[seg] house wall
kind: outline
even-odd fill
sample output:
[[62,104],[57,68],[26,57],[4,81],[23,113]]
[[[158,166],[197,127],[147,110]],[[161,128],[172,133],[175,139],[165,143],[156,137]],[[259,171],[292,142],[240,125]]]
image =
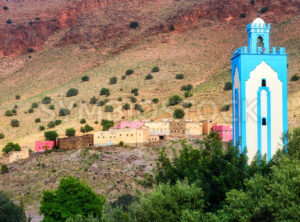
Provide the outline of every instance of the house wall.
[[202,127],[202,131],[203,135],[208,135],[210,132],[212,128],[213,124],[211,121],[205,121],[204,123],[203,121]]
[[61,149],[67,150],[76,149],[83,149],[94,145],[94,135],[92,134],[85,134],[87,135],[80,136],[68,137],[64,138],[60,138],[57,140],[57,144],[60,148]]
[[29,158],[29,150],[26,148],[22,148],[21,151],[13,151],[5,155],[3,155],[0,159],[0,164],[10,164],[16,161]]
[[38,141],[36,142],[35,143],[35,152],[43,152],[48,149],[48,150],[52,150],[53,146],[54,148],[55,142],[53,141]]
[[220,137],[221,137],[223,142],[227,142],[232,141],[233,137],[233,131],[231,126],[229,125],[220,125],[214,124],[212,128],[212,130],[218,133],[219,133]]
[[145,126],[145,122],[135,121],[121,121],[118,125],[113,128],[117,129],[130,128],[140,128]]
[[186,136],[186,123],[183,119],[182,121],[171,121],[169,127],[170,125],[170,136],[172,137],[181,138],[185,138]]
[[169,122],[167,121],[163,121],[159,122],[146,122],[144,126],[149,128],[149,134],[153,136],[168,136],[170,135],[169,126]]
[[186,136],[189,137],[201,136],[203,134],[202,123],[203,122],[196,122],[188,121],[184,124],[186,125]]

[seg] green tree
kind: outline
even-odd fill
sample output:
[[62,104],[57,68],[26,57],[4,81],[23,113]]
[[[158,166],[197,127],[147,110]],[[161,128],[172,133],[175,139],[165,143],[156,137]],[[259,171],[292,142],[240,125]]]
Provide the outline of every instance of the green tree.
[[128,69],[127,71],[126,69],[125,75],[130,75],[134,73],[134,70],[130,69]]
[[52,101],[53,100],[49,97],[47,96],[43,98],[42,103],[43,104],[50,104]]
[[77,131],[73,128],[67,128],[65,134],[65,135],[69,137],[74,136],[75,136],[76,132]]
[[70,114],[70,110],[66,108],[61,108],[59,111],[59,116],[66,116]]
[[21,151],[21,148],[19,144],[17,143],[15,144],[11,142],[9,142],[9,144],[8,142],[4,148],[3,147],[3,152],[6,154],[13,151]]
[[56,140],[58,137],[58,135],[56,131],[46,131],[44,134],[45,139],[49,141],[56,141]]
[[225,91],[230,90],[232,90],[232,82],[226,82],[224,88]]
[[70,88],[67,92],[66,95],[68,97],[72,97],[78,95],[79,90],[78,92],[78,90],[74,88]]
[[3,133],[0,133],[0,139],[3,139],[5,136]]
[[0,191],[0,221],[3,222],[24,222],[25,215],[22,207],[17,205],[9,198],[7,194],[6,194],[2,191]]
[[9,117],[13,116],[13,114],[11,110],[7,110],[5,113],[5,116]]
[[81,215],[77,215],[74,217],[72,217],[66,220],[66,222],[104,222],[101,219],[93,217],[94,216],[90,215],[87,217],[85,217]]
[[130,110],[130,105],[131,104],[127,103],[125,104],[124,104],[122,108],[125,110]]
[[169,98],[169,104],[170,106],[174,106],[182,102],[182,98],[178,95],[173,95],[173,96]]
[[1,174],[4,174],[9,172],[8,166],[4,164],[5,165],[1,165]]
[[173,114],[173,118],[178,119],[183,119],[185,115],[185,114],[184,110],[180,109],[176,109]]
[[117,77],[111,77],[109,83],[110,84],[116,84],[117,82]]
[[102,127],[103,132],[104,131],[108,131],[110,128],[114,126],[114,121],[106,120],[107,119],[102,119],[101,123]]
[[100,91],[100,95],[106,95],[107,97],[110,96],[110,90],[107,88],[102,88]]
[[179,80],[184,79],[184,75],[182,74],[176,74],[175,78]]
[[157,99],[159,98],[153,98],[152,101],[154,104],[157,104],[159,100]]
[[151,74],[147,74],[145,78],[145,80],[149,80],[154,78],[153,77]]
[[87,185],[82,183],[77,179],[70,177],[66,177],[61,180],[57,190],[53,191],[43,191],[43,194],[41,202],[40,211],[44,216],[43,222],[64,222],[70,218],[75,218],[76,215],[81,215],[85,217],[92,215],[95,217],[101,218],[102,214],[102,208],[105,202],[105,200],[102,196],[95,194],[93,190]]
[[288,142],[286,143],[285,147],[285,150],[291,158],[295,158],[299,160],[300,160],[300,128],[296,128],[291,131],[290,131],[284,136],[284,140]]
[[158,66],[154,66],[151,71],[151,72],[156,73],[154,72],[159,72],[160,70]]
[[90,97],[90,104],[96,104],[98,100],[94,95],[91,99]]
[[38,108],[38,103],[34,102],[34,104],[33,102],[31,108],[34,109],[34,108]]
[[11,122],[11,126],[14,127],[19,127],[20,125],[18,120],[16,119],[12,119]]
[[82,78],[81,76],[81,81],[84,82],[89,81],[89,76],[83,76]]

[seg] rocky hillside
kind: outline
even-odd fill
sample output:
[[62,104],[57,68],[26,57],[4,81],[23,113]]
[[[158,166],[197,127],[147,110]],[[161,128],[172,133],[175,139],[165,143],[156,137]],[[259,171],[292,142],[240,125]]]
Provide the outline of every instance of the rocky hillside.
[[[289,54],[289,76],[300,74],[299,56],[300,30],[298,25],[300,20],[300,1],[290,0],[260,0],[249,1],[231,0],[114,0],[43,0],[9,0],[0,2],[0,104],[0,133],[5,133],[5,138],[0,140],[1,148],[7,141],[14,141],[32,147],[34,141],[42,139],[44,134],[38,128],[56,120],[62,120],[62,124],[53,128],[63,135],[66,128],[75,127],[78,133],[81,126],[80,119],[85,118],[90,125],[99,130],[99,122],[104,118],[117,120],[136,118],[158,119],[171,117],[174,108],[183,106],[169,107],[165,105],[170,96],[176,94],[183,96],[182,85],[193,84],[193,97],[187,97],[184,101],[194,103],[190,109],[185,109],[187,119],[212,119],[224,122],[231,122],[231,112],[219,112],[223,106],[230,104],[231,92],[223,90],[224,83],[230,80],[230,59],[232,51],[238,47],[247,44],[245,26],[255,18],[259,9],[262,18],[272,24],[272,46],[286,46]],[[299,83],[289,81],[289,114],[290,126],[299,126]],[[113,113],[105,113],[105,107],[89,104],[90,100],[94,95],[99,101],[110,100],[105,104],[114,107]],[[135,104],[130,101],[132,88],[139,88],[137,103],[146,111],[142,113],[133,109]],[[79,89],[79,94],[74,97],[66,97],[66,93],[69,88]],[[65,117],[58,115],[60,108],[68,108],[72,113]],[[110,97],[99,96],[101,87],[110,89]],[[50,96],[53,109],[41,102],[45,96]],[[4,116],[5,111],[15,109],[17,114],[10,117]],[[126,103],[131,103],[131,110],[124,112],[121,107]],[[20,126],[13,128],[10,124],[12,119],[18,119]],[[133,74],[122,79],[128,69],[134,70]],[[111,77],[117,77],[117,84],[109,84]],[[132,21],[139,22],[136,28],[129,28]],[[184,74],[184,80],[175,79],[176,74]],[[81,76],[89,76],[90,81],[81,82]],[[159,66],[159,72],[150,73],[154,66]],[[34,102],[38,103],[38,107],[29,112]],[[153,79],[145,80],[148,73],[152,74]],[[159,98],[157,105],[152,103],[153,98]],[[35,119],[42,119],[36,124]],[[20,95],[20,99],[16,99],[16,95]]]

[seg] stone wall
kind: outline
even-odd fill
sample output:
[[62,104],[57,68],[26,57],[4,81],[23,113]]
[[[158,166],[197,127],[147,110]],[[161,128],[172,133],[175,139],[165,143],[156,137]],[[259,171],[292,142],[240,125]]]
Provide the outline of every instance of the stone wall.
[[170,135],[171,137],[180,138],[185,138],[186,136],[186,123],[183,119],[183,121],[171,121],[169,125],[170,129]]
[[61,148],[60,149],[66,150],[77,149],[82,149],[87,148],[94,145],[94,135],[92,134],[86,134],[86,135],[70,137],[63,138],[59,138],[57,141],[57,145]]

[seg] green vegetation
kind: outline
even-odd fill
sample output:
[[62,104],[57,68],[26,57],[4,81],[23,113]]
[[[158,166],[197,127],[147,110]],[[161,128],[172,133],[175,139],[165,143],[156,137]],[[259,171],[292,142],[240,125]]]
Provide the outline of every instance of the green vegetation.
[[130,28],[134,29],[138,27],[139,25],[140,24],[136,21],[132,21],[129,26]]
[[154,78],[153,77],[151,74],[147,74],[145,78],[145,80],[149,80]]
[[137,101],[137,100],[133,95],[132,97],[131,95],[130,100],[132,103],[136,103]]
[[126,70],[125,75],[132,75],[134,72],[135,71],[131,69],[127,69],[129,70]]
[[178,119],[183,119],[185,115],[185,114],[184,110],[180,109],[176,109],[173,113],[173,118]]
[[66,116],[70,114],[70,110],[66,108],[61,108],[59,111],[59,116]]
[[62,122],[62,120],[55,120],[55,125],[60,125]]
[[49,108],[50,110],[54,110],[55,108],[55,106],[54,105],[50,105]]
[[11,110],[7,110],[5,113],[5,116],[9,117],[13,116],[13,114]]
[[34,102],[33,104],[32,102],[31,108],[33,109],[38,108],[38,103]]
[[111,77],[109,83],[109,84],[113,85],[111,84],[116,84],[117,82],[117,77]]
[[176,74],[175,79],[181,80],[184,79],[184,75],[182,74]]
[[226,82],[224,88],[225,91],[230,90],[232,90],[232,82]]
[[138,88],[134,88],[131,90],[131,94],[132,93],[136,96],[140,95],[139,94],[139,89]]
[[158,66],[156,66],[152,68],[151,72],[156,73],[154,72],[159,72],[160,70]]
[[0,139],[6,138],[4,137],[6,136],[2,133],[0,133]]
[[2,191],[0,191],[0,221],[7,222],[25,222],[25,218],[26,218],[23,207],[17,205],[11,200],[7,194]]
[[106,105],[104,109],[105,112],[113,112],[114,109],[113,106],[109,105]]
[[82,78],[81,76],[81,81],[84,82],[89,81],[89,76],[83,76]]
[[65,132],[65,135],[69,137],[74,136],[75,136],[76,132],[77,131],[73,128],[67,128]]
[[79,92],[78,90],[74,88],[71,88],[67,91],[66,96],[69,97],[77,96]]
[[181,90],[184,91],[191,91],[193,88],[194,87],[190,84],[186,85],[185,85],[181,87]]
[[102,88],[100,91],[100,95],[106,95],[107,97],[110,96],[110,90],[107,88]]
[[87,124],[85,126],[80,128],[80,132],[85,133],[89,132],[94,130],[94,128]]
[[8,7],[7,6],[3,6],[3,10],[8,10]]
[[61,179],[57,190],[51,191],[44,191],[42,197],[40,211],[44,217],[44,221],[54,222],[65,222],[68,218],[73,218],[77,215],[80,215],[86,217],[89,215],[93,215],[95,217],[101,218],[102,214],[102,208],[106,200],[101,196],[96,194],[90,187],[76,179],[71,177]]
[[122,108],[125,110],[130,110],[131,107],[129,103],[125,103],[127,104],[124,104]]
[[32,109],[31,107],[28,111],[28,113],[33,113],[34,111],[33,107]]
[[169,101],[168,105],[170,106],[174,106],[182,102],[182,98],[178,95],[173,95],[170,99],[169,97]]
[[40,127],[39,125],[39,130],[42,131],[46,130],[45,129],[45,128],[42,124]]
[[116,100],[121,101],[123,100],[122,97],[117,97],[119,98]]
[[263,14],[269,11],[269,8],[268,7],[264,7],[259,11]]
[[47,96],[42,99],[42,104],[50,104],[52,101],[53,100],[49,97]]
[[253,6],[255,4],[255,0],[251,0],[250,2]]
[[81,124],[85,124],[86,123],[86,119],[81,119],[80,122]]
[[194,96],[192,95],[194,94],[188,91],[185,91],[184,96],[186,98]]
[[22,97],[19,95],[17,95],[15,96],[16,100],[18,100]]
[[158,98],[153,98],[152,101],[155,105],[156,104],[159,102]]
[[102,127],[103,132],[104,131],[108,131],[110,128],[114,126],[114,121],[106,120],[107,119],[102,119],[101,123]]
[[291,81],[298,81],[300,78],[298,75],[294,75],[291,77]]
[[227,104],[225,105],[221,108],[222,113],[223,112],[229,111],[230,107],[230,106],[231,105]]
[[190,102],[184,102],[183,105],[184,108],[191,108],[192,107],[192,103]]
[[91,99],[90,97],[90,104],[95,104],[99,101],[98,100],[94,95]]
[[7,24],[11,24],[12,23],[12,19],[8,19],[6,22]]
[[21,151],[21,148],[19,144],[17,143],[15,144],[11,142],[10,142],[8,143],[7,143],[5,147],[4,147],[2,151],[6,154],[10,153],[8,152],[17,151]]
[[45,139],[49,141],[55,141],[58,137],[58,135],[56,131],[46,131],[44,134]]
[[50,121],[49,123],[48,121],[47,127],[50,128],[54,128],[56,126],[55,121]]
[[240,16],[240,18],[246,18],[246,13],[241,13]]
[[16,119],[12,119],[11,122],[11,126],[14,127],[19,127],[20,125],[19,121]]
[[40,123],[41,121],[40,117],[39,119],[38,117],[36,120],[35,118],[35,123]]
[[175,26],[173,24],[169,26],[169,31],[172,31],[170,32],[175,31]]
[[[1,165],[1,174],[4,174],[9,172],[9,170],[8,166],[4,164],[5,165]],[[1,207],[1,203],[0,205]]]

